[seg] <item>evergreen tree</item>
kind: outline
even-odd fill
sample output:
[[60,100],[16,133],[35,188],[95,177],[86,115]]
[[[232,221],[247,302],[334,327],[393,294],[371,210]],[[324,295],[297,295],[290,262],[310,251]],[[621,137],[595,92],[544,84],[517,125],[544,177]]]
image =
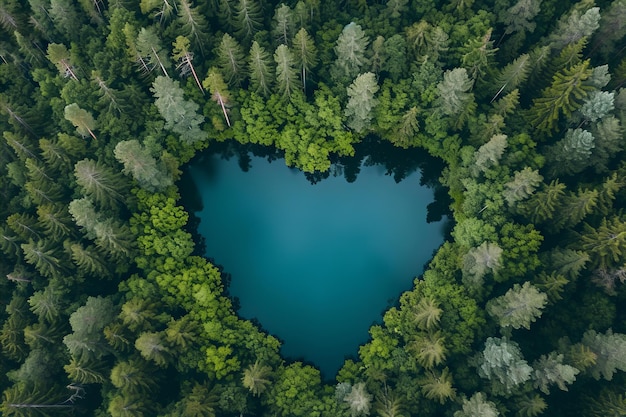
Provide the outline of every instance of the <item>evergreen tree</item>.
[[554,145],[548,148],[546,152],[549,157],[554,175],[565,174],[573,175],[582,171],[589,165],[589,158],[595,145],[595,139],[591,133],[582,129],[570,129],[565,133],[565,137]]
[[437,102],[439,108],[443,114],[455,119],[455,125],[458,129],[463,125],[476,106],[473,95],[470,91],[473,85],[473,81],[468,76],[466,69],[462,68],[455,68],[444,73],[443,80],[437,86],[438,97]]
[[[202,51],[206,40],[208,27],[206,20],[202,12],[198,7],[194,7],[192,2],[189,0],[179,0],[178,8],[178,22],[180,25],[180,29],[187,38],[191,38],[194,42],[195,47]],[[178,36],[176,41],[178,43]]]
[[250,75],[251,89],[257,93],[260,93],[266,96],[270,93],[270,89],[272,78],[271,58],[269,54],[257,41],[253,41],[250,51],[248,65]]
[[75,80],[78,80],[73,67],[70,60],[70,54],[66,47],[62,44],[50,43],[47,48],[47,57],[57,68],[61,74],[65,77],[70,77]]
[[431,332],[429,333],[421,334],[413,341],[408,346],[409,351],[413,353],[420,365],[427,369],[431,369],[443,363],[446,358],[446,350],[444,342],[445,340],[440,332]]
[[373,97],[379,89],[375,75],[369,71],[368,73],[360,74],[347,89],[349,99],[344,112],[349,127],[359,133],[366,131],[370,127],[373,116],[373,110],[379,101]]
[[597,356],[594,365],[587,371],[596,379],[603,378],[608,381],[612,380],[614,374],[617,370],[626,371],[626,335],[612,332],[610,329],[603,334],[590,329],[583,335],[582,344],[586,346]]
[[424,396],[428,399],[439,402],[440,404],[444,404],[445,402],[454,398],[456,394],[456,390],[452,384],[452,378],[447,367],[442,372],[434,371],[428,372],[425,377],[421,386]]
[[221,74],[214,68],[211,68],[208,73],[207,78],[203,81],[203,85],[210,93],[212,97],[212,100],[219,104],[221,108],[228,126],[230,127],[231,123],[228,115],[227,108],[230,98],[230,94]]
[[489,273],[496,275],[502,264],[501,262],[503,250],[497,244],[489,242],[483,242],[480,246],[470,249],[463,259],[463,281],[469,288],[478,289],[482,286],[484,277]]
[[486,339],[484,351],[479,355],[478,371],[479,375],[483,378],[489,379],[494,385],[494,390],[510,394],[515,387],[529,380],[533,370],[523,358],[520,350],[518,344],[505,338],[496,338],[490,337]]
[[179,62],[176,68],[179,71],[181,76],[186,76],[191,73],[200,91],[204,94],[204,91],[193,64],[194,55],[190,48],[190,42],[189,38],[182,36],[178,36],[173,44],[173,59]]
[[300,89],[294,58],[292,53],[288,46],[281,44],[277,48],[274,54],[274,60],[276,64],[276,84],[278,92],[284,99],[291,99],[293,94]]
[[126,189],[124,181],[120,174],[105,165],[90,159],[84,159],[75,163],[74,173],[77,183],[85,194],[103,207],[116,207],[118,202],[123,201]]
[[530,282],[526,282],[521,286],[517,283],[504,295],[493,299],[488,302],[486,308],[488,313],[496,319],[503,328],[509,326],[515,329],[524,328],[529,329],[531,323],[541,316],[542,310],[545,306],[547,302],[547,295],[538,291]]
[[141,28],[138,33],[135,41],[135,45],[137,53],[140,58],[144,71],[151,72],[158,67],[165,77],[169,77],[168,69],[171,70],[171,64],[167,53],[163,46],[161,41],[154,29],[151,27],[146,28]]
[[259,396],[266,391],[270,383],[271,368],[269,366],[263,365],[257,360],[255,363],[247,367],[244,371],[242,379],[243,386],[249,390],[254,396]]
[[307,75],[314,66],[317,65],[317,50],[313,40],[309,35],[305,28],[301,28],[296,34],[292,42],[292,51],[296,67],[300,69],[300,76],[304,92],[306,92],[306,87]]
[[334,50],[337,57],[332,66],[331,71],[331,76],[340,84],[345,84],[356,77],[360,73],[362,68],[368,63],[365,55],[366,49],[369,43],[369,39],[366,35],[361,26],[352,22],[345,26],[338,38]]
[[260,30],[262,22],[262,17],[260,5],[256,0],[239,0],[235,8],[235,20],[238,27],[238,35],[242,38],[247,40],[251,39],[258,30]]
[[243,51],[238,42],[227,33],[223,35],[223,36],[217,50],[217,61],[222,74],[223,74],[229,85],[238,85],[243,79],[245,71],[245,61]]
[[149,191],[161,191],[173,184],[172,178],[163,164],[159,164],[149,151],[135,139],[127,141],[121,141],[115,146],[114,153],[116,159],[124,165],[123,173],[131,175],[141,187]]
[[372,396],[367,392],[366,388],[365,383],[361,382],[352,386],[350,392],[342,400],[347,403],[350,409],[350,413],[352,417],[356,417],[362,415],[369,415],[371,404]]
[[97,138],[93,131],[95,128],[95,121],[93,117],[89,112],[85,110],[80,108],[75,102],[71,104],[66,106],[64,110],[64,114],[65,118],[69,121],[75,126],[77,131],[81,136],[86,136],[88,133],[93,139],[97,140]]
[[[599,28],[600,16],[599,7],[591,7],[583,12],[575,6],[570,13],[559,20],[556,28],[549,37],[550,45],[554,50],[561,50],[565,47],[578,41],[583,38],[589,37]],[[584,2],[579,3],[584,5]]]
[[276,40],[277,44],[284,44],[290,47],[290,43],[293,36],[294,28],[293,12],[290,7],[282,3],[275,10],[273,21],[273,28],[272,32]]
[[454,417],[496,417],[500,415],[494,403],[485,399],[485,394],[481,392],[477,392],[468,399],[463,398],[462,409],[454,413]]
[[505,190],[503,191],[503,195],[510,207],[514,207],[518,202],[528,198],[532,195],[537,187],[542,182],[543,178],[538,172],[537,170],[534,170],[529,167],[525,167],[523,170],[515,172],[514,178],[512,180],[505,184]]
[[167,365],[170,360],[170,353],[166,343],[165,342],[164,334],[155,332],[144,332],[135,340],[135,347],[145,359],[154,362],[159,366],[163,367]]
[[533,365],[533,386],[540,389],[544,394],[549,394],[549,385],[557,385],[560,390],[567,391],[567,385],[571,385],[575,380],[577,375],[580,371],[572,366],[563,363],[564,355],[551,352],[550,354],[541,356]]

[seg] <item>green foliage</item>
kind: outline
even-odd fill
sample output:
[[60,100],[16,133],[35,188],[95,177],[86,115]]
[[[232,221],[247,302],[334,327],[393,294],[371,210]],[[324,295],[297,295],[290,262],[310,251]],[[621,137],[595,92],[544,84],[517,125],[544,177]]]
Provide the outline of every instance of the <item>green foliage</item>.
[[356,77],[367,63],[365,52],[369,43],[369,39],[363,30],[361,26],[353,22],[344,27],[340,35],[334,48],[336,58],[331,69],[331,76],[340,84],[346,84]]
[[517,343],[506,338],[496,338],[490,337],[486,339],[484,350],[480,354],[478,361],[478,374],[483,378],[489,379],[492,382],[494,391],[501,391],[505,393],[511,393],[515,387],[529,380],[533,369],[528,364],[524,359]]
[[507,293],[500,297],[495,298],[489,301],[486,306],[487,312],[499,321],[500,326],[505,327],[509,326],[515,329],[522,327],[529,329],[531,323],[541,316],[543,307],[547,304],[547,295],[539,291],[527,281],[522,286],[515,284]]
[[610,329],[603,334],[592,330],[587,331],[583,336],[581,343],[590,349],[595,355],[595,362],[587,371],[596,379],[603,378],[608,381],[612,380],[614,374],[617,370],[626,371],[626,335],[612,332]]
[[485,394],[481,392],[477,392],[468,399],[463,398],[462,409],[454,413],[454,417],[496,417],[500,415],[494,403],[485,399]]
[[557,385],[560,390],[567,391],[567,385],[571,385],[575,380],[577,375],[580,371],[574,367],[563,363],[564,355],[551,352],[550,354],[541,356],[533,365],[534,370],[533,375],[533,385],[544,393],[549,395],[549,385]]
[[261,362],[257,360],[256,362],[245,369],[242,379],[242,385],[246,388],[255,396],[259,396],[266,391],[271,383],[270,377],[271,375],[271,367],[261,364]]
[[358,76],[351,85],[347,87],[347,91],[349,99],[344,112],[349,127],[358,133],[362,133],[369,128],[373,115],[373,110],[377,104],[377,100],[373,97],[379,89],[374,73],[368,72]]
[[276,64],[276,81],[277,93],[285,99],[290,99],[300,88],[297,72],[293,55],[291,51],[287,45],[281,43],[277,48],[274,54],[274,60]]
[[93,131],[95,128],[95,121],[93,117],[90,113],[85,110],[80,108],[75,102],[71,104],[66,106],[64,110],[64,114],[65,118],[73,124],[77,128],[77,132],[82,136],[86,136],[88,133],[93,139],[97,139]]
[[162,161],[158,161],[151,155],[150,151],[143,146],[136,140],[130,140],[128,141],[119,141],[114,150],[115,158],[124,165],[123,173],[132,175],[132,176],[142,188],[153,192],[162,190],[172,185],[173,181]]

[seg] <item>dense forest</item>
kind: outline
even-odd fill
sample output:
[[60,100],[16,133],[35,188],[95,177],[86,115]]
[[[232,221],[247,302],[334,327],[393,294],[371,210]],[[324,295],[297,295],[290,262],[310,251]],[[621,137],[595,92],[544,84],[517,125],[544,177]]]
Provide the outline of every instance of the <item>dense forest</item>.
[[[0,277],[0,383],[2,416],[29,416],[319,416],[626,416],[626,286],[626,165],[622,161],[626,138],[626,0],[583,0],[577,3],[554,0],[292,0],[286,3],[263,0],[0,0]],[[370,331],[371,337],[329,382],[313,365],[280,358],[280,340],[238,317],[220,269],[205,259],[176,186],[186,164],[203,149],[232,144],[266,148],[284,157],[285,163],[312,175],[325,173],[366,139],[424,151],[444,163],[439,182],[449,195],[452,231],[423,274]]]

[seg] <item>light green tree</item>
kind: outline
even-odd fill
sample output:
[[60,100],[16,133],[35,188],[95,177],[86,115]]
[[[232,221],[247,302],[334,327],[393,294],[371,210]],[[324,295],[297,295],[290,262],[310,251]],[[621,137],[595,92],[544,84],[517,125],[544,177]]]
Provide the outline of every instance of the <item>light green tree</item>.
[[347,91],[349,99],[344,112],[349,127],[358,133],[362,133],[370,127],[373,117],[373,111],[379,101],[373,97],[379,89],[375,74],[368,72],[358,76],[351,85],[347,87]]
[[463,397],[462,409],[455,412],[453,417],[496,417],[500,415],[494,402],[488,401],[485,394],[481,392],[477,392],[468,399]]
[[547,295],[538,291],[530,282],[526,282],[521,286],[517,283],[502,296],[493,299],[488,302],[486,308],[488,313],[496,319],[502,327],[511,327],[515,329],[524,328],[529,329],[531,323],[541,316],[542,310],[545,306],[547,302]]
[[88,133],[93,139],[97,140],[97,138],[93,131],[95,128],[96,124],[95,120],[91,114],[87,111],[79,107],[77,103],[73,103],[68,105],[64,108],[64,117],[69,121],[75,126],[77,131],[81,136],[86,136]]
[[354,79],[361,71],[368,61],[365,54],[369,43],[369,39],[363,30],[361,26],[352,22],[345,26],[338,38],[334,49],[337,57],[331,68],[331,76],[338,82],[345,85],[349,81]]
[[250,51],[248,65],[250,73],[250,79],[252,90],[265,96],[269,95],[272,78],[271,58],[269,54],[257,41],[253,41]]
[[259,396],[266,391],[271,383],[270,377],[272,371],[270,367],[262,364],[258,359],[254,364],[252,364],[245,369],[241,380],[244,387],[248,389],[254,396]]
[[518,344],[505,338],[498,338],[488,337],[485,343],[485,347],[479,356],[478,370],[478,374],[483,378],[489,379],[494,385],[494,390],[497,392],[511,393],[514,388],[530,379],[533,370],[523,358],[521,351]]
[[285,44],[281,44],[277,48],[274,54],[274,60],[276,64],[276,84],[278,92],[284,99],[291,99],[292,95],[301,88],[296,69],[293,55],[289,47]]

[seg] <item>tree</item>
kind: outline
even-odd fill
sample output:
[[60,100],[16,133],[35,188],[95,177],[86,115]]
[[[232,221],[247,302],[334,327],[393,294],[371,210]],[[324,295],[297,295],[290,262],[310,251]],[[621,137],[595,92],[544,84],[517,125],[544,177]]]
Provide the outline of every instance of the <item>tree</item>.
[[[182,30],[186,36],[192,38],[197,48],[202,51],[206,36],[205,33],[208,29],[208,25],[202,11],[197,8],[199,7],[193,7],[193,3],[188,0],[180,0],[178,7],[178,21]],[[176,41],[178,43],[178,36]]]
[[59,277],[65,269],[56,247],[49,242],[42,239],[43,240],[31,241],[21,245],[25,260],[36,268],[42,275],[50,278]]
[[115,417],[143,417],[148,409],[143,399],[139,396],[124,394],[119,394],[112,397],[109,403],[107,410],[110,416]]
[[300,88],[297,72],[292,52],[287,45],[281,43],[277,48],[274,54],[274,60],[276,64],[276,81],[278,92],[284,99],[291,99],[293,94]]
[[589,64],[589,60],[586,60],[556,73],[553,78],[552,85],[543,90],[541,96],[533,100],[533,106],[529,112],[529,121],[539,132],[546,133],[551,133],[555,128],[561,114],[568,117],[576,110],[592,88],[584,83],[592,74],[592,70],[588,68]]
[[589,254],[593,266],[608,267],[615,265],[621,265],[625,262],[626,248],[626,222],[622,222],[619,218],[615,217],[602,219],[599,226],[595,228],[585,223],[583,227],[583,232],[580,237],[581,243],[580,247]]
[[567,385],[571,385],[575,380],[577,375],[580,371],[572,366],[563,363],[564,355],[551,352],[550,354],[541,356],[538,360],[533,363],[533,386],[540,389],[545,395],[549,394],[549,385],[557,385],[560,390],[567,391]]
[[68,210],[76,224],[81,228],[86,237],[90,239],[96,239],[95,229],[95,225],[100,221],[100,217],[96,211],[92,201],[87,198],[75,199],[69,203],[69,208]]
[[95,121],[93,117],[89,112],[85,110],[80,108],[77,103],[73,103],[66,106],[64,110],[64,114],[65,118],[69,121],[75,126],[77,131],[81,136],[86,136],[88,133],[93,139],[97,140],[97,138],[93,131],[95,128]]
[[582,344],[588,347],[596,356],[596,361],[588,371],[596,380],[603,378],[608,381],[612,380],[613,375],[617,370],[626,371],[626,335],[617,333],[613,333],[611,329],[602,334],[590,329],[583,335]]
[[300,68],[300,74],[303,90],[306,92],[307,73],[310,72],[311,68],[317,65],[317,50],[313,40],[308,33],[305,28],[301,28],[294,37],[292,43],[292,50],[296,67]]
[[352,386],[350,392],[342,400],[347,403],[350,409],[351,416],[356,417],[362,415],[369,415],[372,397],[367,391],[366,388],[365,383],[360,382]]
[[200,91],[204,94],[204,90],[193,65],[194,54],[190,49],[190,43],[189,38],[182,36],[178,36],[173,44],[173,53],[172,57],[178,62],[176,69],[179,70],[181,76],[186,76],[191,73]]
[[456,126],[461,127],[467,118],[474,110],[476,106],[473,95],[470,91],[473,85],[473,80],[470,79],[465,68],[455,68],[444,73],[443,80],[437,86],[437,91],[438,95],[437,104],[442,113],[452,118],[456,119]]
[[271,382],[270,378],[272,369],[268,366],[262,365],[258,359],[255,363],[247,367],[244,371],[242,379],[243,386],[249,390],[254,396],[259,396],[266,391]]
[[480,246],[470,249],[464,257],[463,262],[463,282],[471,288],[476,290],[482,286],[484,277],[489,273],[496,275],[502,264],[501,262],[502,256],[502,249],[497,244],[485,241]]
[[70,363],[64,366],[64,368],[70,380],[82,384],[89,384],[96,383],[101,384],[105,382],[107,378],[105,376],[106,368],[100,363],[96,361],[88,361],[82,362],[75,358],[71,358]]
[[517,283],[504,295],[493,299],[488,302],[486,308],[488,313],[499,321],[499,324],[503,327],[509,326],[515,329],[522,327],[529,329],[531,323],[541,316],[542,310],[545,306],[547,302],[547,295],[538,291],[530,282],[526,282],[521,286]]
[[57,68],[61,74],[65,77],[70,77],[75,80],[78,80],[70,61],[70,54],[66,47],[62,44],[50,43],[47,48],[47,57]]
[[253,41],[250,51],[248,64],[250,75],[251,89],[257,93],[267,96],[270,92],[272,72],[269,53],[262,47],[261,47],[257,41]]
[[168,69],[171,69],[171,64],[168,58],[168,54],[162,45],[162,43],[152,26],[147,28],[141,28],[137,35],[135,45],[137,53],[146,72],[151,72],[158,67],[165,77],[169,77]]
[[508,93],[514,90],[527,79],[531,69],[532,69],[532,61],[529,54],[523,54],[508,64],[501,70],[496,79],[494,87],[500,86],[496,94],[492,97],[491,102],[495,101],[502,93]]
[[576,42],[583,38],[589,37],[598,29],[600,20],[600,7],[592,7],[582,13],[581,10],[574,7],[570,13],[559,20],[557,27],[552,33],[549,38],[550,46],[555,50],[561,50],[567,46]]
[[484,76],[490,68],[494,56],[498,50],[498,48],[494,48],[491,36],[492,31],[490,28],[485,35],[468,40],[462,48],[462,61],[463,67],[467,69],[470,77],[474,81],[483,79]]
[[581,107],[580,111],[585,121],[594,122],[607,116],[610,112],[614,110],[614,92],[598,91],[591,91]]
[[53,239],[59,240],[70,233],[71,219],[65,205],[58,203],[49,203],[37,206],[38,224],[45,232],[45,233]]
[[513,5],[499,14],[498,19],[506,25],[505,35],[518,32],[533,32],[537,24],[533,20],[540,11],[541,0],[519,0]]
[[278,44],[284,44],[288,46],[293,36],[294,28],[293,12],[290,7],[282,3],[275,10],[273,21],[273,28],[272,32]]
[[493,136],[490,140],[474,152],[474,167],[480,172],[484,172],[493,166],[497,166],[507,146],[507,136],[503,134],[498,134]]
[[425,397],[432,400],[437,401],[443,405],[446,401],[454,398],[456,394],[456,390],[452,385],[452,378],[447,367],[442,372],[434,371],[427,372],[422,384],[422,391]]
[[80,307],[70,315],[70,324],[72,328],[72,332],[64,337],[63,341],[73,357],[84,363],[91,360],[97,360],[108,354],[110,351],[109,347],[104,338],[103,331],[104,327],[111,323],[115,317],[117,310],[110,298],[99,297],[89,297],[83,306]]
[[591,133],[582,129],[568,129],[564,138],[549,148],[547,152],[555,175],[564,174],[572,175],[582,172],[589,164],[589,158],[595,145],[595,139]]
[[552,180],[548,185],[544,185],[542,190],[534,194],[527,200],[518,204],[518,211],[528,217],[535,224],[545,222],[552,219],[557,209],[560,209],[566,186],[557,180]]
[[71,412],[76,406],[67,400],[73,396],[68,396],[63,394],[58,387],[54,386],[45,387],[42,382],[38,381],[34,383],[28,383],[20,382],[15,384],[4,391],[3,400],[0,409],[5,417],[31,417],[43,415],[56,411],[57,412],[62,411]]
[[531,196],[544,178],[539,174],[537,170],[534,170],[529,167],[526,167],[520,171],[516,171],[513,179],[505,184],[505,188],[503,192],[504,197],[510,207],[514,207],[519,202],[526,199]]
[[494,403],[490,401],[487,401],[485,394],[481,392],[477,392],[468,399],[464,397],[462,405],[462,409],[454,413],[454,417],[496,417],[500,415]]
[[78,268],[79,271],[86,275],[100,277],[108,277],[111,273],[109,269],[109,266],[103,255],[92,245],[85,247],[78,243],[74,243],[68,245],[65,249],[69,249],[70,255],[73,262]]
[[134,139],[126,141],[121,141],[115,146],[114,153],[116,159],[124,165],[123,173],[131,175],[141,187],[149,191],[162,191],[173,184],[173,180],[163,163],[159,164],[155,158],[150,154],[150,151],[142,146],[137,140]]
[[523,358],[518,344],[505,338],[496,338],[490,337],[486,339],[484,351],[479,355],[478,364],[478,373],[483,378],[489,379],[494,385],[495,391],[502,391],[505,393],[510,393],[517,386],[529,380],[533,370]]
[[75,163],[74,172],[77,183],[85,194],[103,207],[117,207],[118,202],[123,201],[126,189],[124,180],[120,173],[114,171],[107,166],[91,159],[84,159]]
[[159,76],[154,80],[151,90],[156,98],[155,104],[161,115],[165,120],[165,128],[179,135],[181,142],[189,145],[202,140],[206,138],[206,134],[201,130],[200,126],[204,121],[204,117],[197,113],[199,106],[195,102],[184,99],[184,93],[178,82],[169,78]]
[[36,291],[28,300],[31,311],[39,317],[39,321],[42,322],[54,323],[59,317],[62,304],[62,292],[59,287],[59,283],[52,279],[43,291]]
[[358,76],[351,85],[347,87],[347,91],[349,99],[344,112],[349,127],[358,133],[362,133],[370,127],[373,116],[373,111],[379,101],[373,97],[379,89],[375,74],[368,72]]
[[97,223],[94,227],[96,238],[95,242],[97,246],[103,250],[112,258],[119,261],[130,257],[136,246],[136,237],[128,226],[113,219],[107,219]]
[[538,393],[533,395],[528,395],[524,396],[517,401],[516,404],[518,412],[517,411],[518,416],[523,417],[535,417],[543,413],[543,411],[548,407],[545,401]]
[[116,363],[111,370],[110,378],[112,385],[121,390],[123,394],[139,395],[151,392],[157,388],[157,382],[154,377],[147,369],[146,364],[142,361],[131,360],[127,361],[121,361]]
[[409,350],[414,353],[419,364],[428,369],[432,369],[436,366],[442,364],[446,358],[446,349],[444,343],[445,339],[438,330],[437,332],[431,332],[418,335],[416,339],[411,342],[408,346]]
[[223,35],[223,36],[217,50],[217,61],[222,74],[223,74],[229,85],[238,85],[243,80],[245,69],[245,61],[243,51],[238,42],[227,33]]
[[163,367],[167,365],[170,360],[170,353],[166,343],[165,342],[164,334],[160,332],[144,332],[135,340],[135,347],[145,359],[154,362],[159,366]]
[[209,71],[207,76],[203,82],[203,86],[211,93],[212,100],[219,104],[221,108],[228,126],[230,127],[231,125],[227,110],[228,103],[230,99],[230,94],[221,74],[215,68],[211,68]]
[[431,330],[439,324],[443,311],[440,307],[439,303],[432,297],[422,297],[416,305],[412,306],[412,319],[421,330]]
[[239,0],[236,7],[235,17],[238,28],[238,34],[242,38],[247,40],[251,39],[254,35],[261,27],[262,19],[261,9],[259,3],[255,0]]
[[618,119],[609,115],[600,120],[592,126],[591,131],[594,138],[594,144],[595,146],[589,159],[589,165],[593,167],[596,173],[603,173],[609,170],[609,164],[619,152],[623,151],[623,145],[621,140],[622,136],[622,127]]
[[353,22],[345,26],[338,38],[334,50],[337,57],[332,66],[331,71],[331,75],[339,84],[344,84],[353,79],[360,73],[362,68],[367,64],[365,53],[369,40],[361,26]]

